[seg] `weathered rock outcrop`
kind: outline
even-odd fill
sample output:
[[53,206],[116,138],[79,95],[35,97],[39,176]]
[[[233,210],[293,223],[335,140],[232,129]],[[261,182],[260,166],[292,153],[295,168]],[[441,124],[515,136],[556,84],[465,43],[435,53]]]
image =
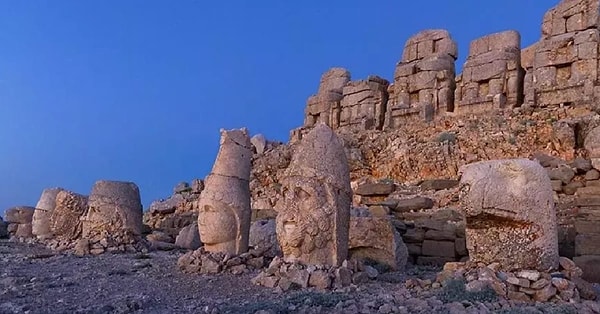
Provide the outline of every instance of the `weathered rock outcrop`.
[[545,170],[536,162],[525,159],[514,159],[512,160],[498,160],[474,163],[463,167],[461,182],[463,193],[461,210],[463,210],[467,221],[466,232],[469,255],[472,262],[481,262],[487,265],[495,262],[499,263],[501,268],[508,270],[533,269],[544,271],[558,268],[558,246],[556,216],[551,185]]

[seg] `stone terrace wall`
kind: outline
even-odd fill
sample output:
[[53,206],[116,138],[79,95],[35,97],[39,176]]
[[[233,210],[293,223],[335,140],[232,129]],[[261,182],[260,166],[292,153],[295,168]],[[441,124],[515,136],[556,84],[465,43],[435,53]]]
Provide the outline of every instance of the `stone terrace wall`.
[[523,104],[529,107],[571,105],[580,106],[596,110],[600,93],[599,70],[600,32],[599,28],[600,0],[563,0],[545,14],[542,24],[542,35],[540,41],[522,50],[519,33],[513,30],[501,32],[482,37],[471,42],[469,54],[462,73],[457,75],[454,63],[458,56],[458,48],[447,30],[423,30],[407,40],[400,62],[396,65],[393,85],[378,76],[370,76],[366,81],[351,81],[350,72],[342,68],[334,68],[323,73],[318,93],[308,98],[304,126],[291,132],[291,143],[296,141],[318,122],[323,122],[333,129],[346,128],[354,131],[371,130],[392,130],[408,124],[427,123],[446,115],[487,114],[495,110],[510,110]]

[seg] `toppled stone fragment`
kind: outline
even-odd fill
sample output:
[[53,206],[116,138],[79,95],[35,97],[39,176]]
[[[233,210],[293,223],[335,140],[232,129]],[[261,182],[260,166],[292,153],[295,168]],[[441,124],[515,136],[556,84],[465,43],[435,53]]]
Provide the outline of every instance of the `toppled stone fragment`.
[[56,197],[59,192],[63,190],[62,188],[50,188],[43,191],[37,204],[32,219],[32,233],[39,238],[47,237],[52,235],[50,223],[50,218],[54,209],[56,205]]

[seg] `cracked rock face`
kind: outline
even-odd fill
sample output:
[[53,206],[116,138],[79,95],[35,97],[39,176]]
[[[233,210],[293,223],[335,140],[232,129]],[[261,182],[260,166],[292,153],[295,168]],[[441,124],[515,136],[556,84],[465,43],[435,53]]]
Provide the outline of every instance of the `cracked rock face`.
[[297,262],[308,265],[327,265],[338,266],[348,257],[349,222],[350,210],[352,196],[347,159],[341,142],[329,127],[324,124],[318,124],[301,142],[294,155],[285,176],[282,181],[284,198],[276,220],[277,237],[281,247],[286,262]]
[[558,244],[556,218],[551,183],[543,168],[536,162],[525,159],[511,159],[480,162],[467,165],[461,168],[462,175],[461,186],[464,193],[461,199],[461,209],[466,217],[467,225],[466,229],[467,245],[471,261],[487,263],[498,262],[504,270],[535,269],[544,271],[558,267]]
[[252,147],[248,133],[246,129],[237,130],[221,130],[220,148],[211,173],[207,177],[205,181],[205,188],[202,192],[199,205],[198,224],[201,240],[204,244],[205,250],[209,252],[220,252],[238,255],[248,250],[248,245],[251,215],[249,181],[251,165]]

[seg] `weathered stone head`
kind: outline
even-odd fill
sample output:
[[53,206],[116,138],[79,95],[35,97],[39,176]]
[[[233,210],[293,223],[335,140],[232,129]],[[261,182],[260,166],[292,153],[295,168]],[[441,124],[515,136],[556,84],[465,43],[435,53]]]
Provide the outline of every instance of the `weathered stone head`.
[[525,159],[511,159],[480,162],[464,166],[459,172],[462,172],[461,185],[464,192],[461,209],[465,214],[467,224],[466,228],[467,244],[471,261],[489,264],[497,261],[504,270],[533,269],[544,271],[558,267],[558,244],[556,218],[551,184],[545,170],[536,162]]
[[138,186],[132,182],[108,181],[101,180],[95,183],[90,194],[88,204],[88,211],[82,222],[83,237],[90,239],[102,238],[106,235],[113,237],[124,234],[134,236],[138,236],[142,234],[142,207],[140,194]]
[[252,147],[248,133],[246,129],[221,131],[220,148],[212,171],[205,180],[205,188],[201,194],[199,206],[198,226],[201,240],[204,244],[207,251],[212,252],[221,252],[238,255],[247,251],[251,216],[249,182],[251,165]]
[[348,237],[349,221],[352,191],[350,186],[349,169],[343,146],[341,142],[330,128],[323,124],[318,124],[302,141],[297,148],[287,171],[286,176],[282,181],[284,193],[284,201],[277,217],[277,237],[286,261],[320,265],[340,265],[348,256]]
[[52,213],[56,206],[56,198],[59,192],[64,190],[61,188],[51,188],[43,190],[33,215],[32,222],[32,234],[40,238],[52,236],[51,228],[50,220]]

